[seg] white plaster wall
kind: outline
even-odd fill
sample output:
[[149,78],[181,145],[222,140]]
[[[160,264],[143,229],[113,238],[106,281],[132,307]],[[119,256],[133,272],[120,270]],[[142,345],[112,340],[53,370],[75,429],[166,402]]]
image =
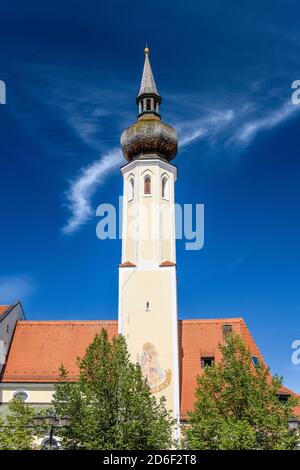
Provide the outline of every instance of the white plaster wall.
[[14,393],[20,391],[24,391],[28,394],[28,398],[25,403],[38,404],[51,404],[52,399],[54,391],[54,385],[50,383],[47,384],[43,383],[0,383],[0,403],[8,403],[13,397]]
[[[135,160],[122,168],[122,172],[124,181],[123,220],[123,224],[122,263],[129,261],[136,265],[140,265],[152,263],[157,265],[166,260],[176,263],[175,240],[174,183],[176,180],[177,170],[174,166],[158,159],[144,160]],[[148,174],[151,178],[151,195],[144,194],[144,178]],[[162,179],[165,175],[168,179],[168,198],[162,198]],[[130,198],[130,180],[134,178],[134,199]]]
[[[135,362],[140,362],[147,343],[153,345],[157,361],[161,370],[165,376],[170,372],[171,381],[162,381],[162,387],[158,386],[154,391],[156,396],[164,395],[167,400],[167,407],[173,411],[175,419],[179,419],[179,381],[177,315],[177,293],[176,266],[160,267],[161,262],[168,261],[176,263],[175,234],[174,185],[176,180],[177,172],[174,166],[158,159],[140,159],[127,164],[122,170],[124,181],[122,263],[129,261],[136,267],[119,267],[119,330],[126,338],[131,358]],[[149,175],[151,179],[151,195],[144,195],[144,175]],[[167,198],[162,197],[162,176],[167,176],[169,183],[168,194]],[[129,179],[134,177],[135,185],[135,198],[129,200]]]

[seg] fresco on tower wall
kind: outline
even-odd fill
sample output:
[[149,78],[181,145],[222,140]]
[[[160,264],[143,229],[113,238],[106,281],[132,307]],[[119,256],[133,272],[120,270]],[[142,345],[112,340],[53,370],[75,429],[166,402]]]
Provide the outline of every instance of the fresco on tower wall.
[[156,393],[166,388],[171,382],[172,373],[170,369],[164,370],[160,366],[158,358],[158,354],[153,344],[148,342],[143,345],[143,349],[141,355],[139,356],[138,361],[141,367],[143,374],[147,381],[152,393]]

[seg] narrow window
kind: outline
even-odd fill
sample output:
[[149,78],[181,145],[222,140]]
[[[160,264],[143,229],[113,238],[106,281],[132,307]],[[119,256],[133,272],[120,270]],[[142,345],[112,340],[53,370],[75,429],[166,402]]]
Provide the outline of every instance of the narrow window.
[[151,194],[151,178],[148,176],[146,176],[144,180],[144,194]]
[[147,111],[150,111],[151,109],[151,99],[147,99],[146,102],[146,107]]
[[129,181],[128,192],[128,199],[129,201],[133,199],[134,197],[134,179],[132,178],[131,177]]
[[142,100],[140,103],[141,108],[141,112],[143,112],[144,108],[144,104]]
[[6,328],[6,332],[9,333],[9,325],[7,324]]
[[223,335],[225,339],[232,333],[232,325],[223,325]]
[[201,368],[210,367],[214,365],[214,357],[201,357]]
[[168,181],[167,177],[163,177],[162,182],[162,197],[168,199]]
[[150,304],[148,300],[146,303],[146,311],[149,311],[150,309]]

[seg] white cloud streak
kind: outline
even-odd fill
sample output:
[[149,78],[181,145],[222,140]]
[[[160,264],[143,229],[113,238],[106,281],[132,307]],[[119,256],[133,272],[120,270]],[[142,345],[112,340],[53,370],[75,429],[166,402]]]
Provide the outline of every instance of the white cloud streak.
[[2,276],[0,279],[0,304],[11,304],[15,303],[22,298],[23,299],[30,296],[35,292],[36,288],[31,278],[20,276]]
[[[180,148],[183,148],[196,142],[205,139],[215,143],[221,138],[224,144],[237,146],[241,150],[249,145],[255,138],[257,133],[274,128],[290,118],[298,111],[300,107],[295,106],[290,103],[286,103],[275,110],[268,111],[261,117],[257,118],[259,111],[255,105],[248,105],[236,110],[232,109],[216,110],[209,112],[206,116],[196,120],[177,123],[176,127],[178,131]],[[68,234],[75,232],[91,218],[93,214],[91,199],[98,186],[103,184],[112,171],[116,170],[121,164],[123,160],[121,149],[115,148],[87,167],[82,169],[78,177],[71,182],[70,187],[66,194],[67,204],[71,215],[63,229],[63,233]]]
[[76,231],[89,220],[93,213],[91,203],[91,199],[97,188],[111,172],[121,164],[122,160],[122,155],[120,149],[113,149],[101,158],[82,170],[79,176],[71,184],[69,189],[66,194],[68,208],[71,212],[71,215],[63,229],[64,234],[69,234]]
[[229,109],[230,110],[219,111],[215,111],[211,113],[206,117],[198,120],[192,121],[188,121],[184,123],[180,123],[176,126],[178,130],[179,136],[179,141],[180,147],[184,147],[203,138],[214,135],[218,134],[224,131],[225,128],[233,121],[235,114],[233,110]]
[[261,118],[257,118],[250,120],[244,124],[243,123],[240,129],[239,127],[234,137],[235,142],[239,143],[242,145],[249,145],[254,139],[258,133],[265,130],[269,130],[281,124],[285,121],[292,117],[300,108],[289,102],[287,102],[277,109],[268,112],[265,116]]

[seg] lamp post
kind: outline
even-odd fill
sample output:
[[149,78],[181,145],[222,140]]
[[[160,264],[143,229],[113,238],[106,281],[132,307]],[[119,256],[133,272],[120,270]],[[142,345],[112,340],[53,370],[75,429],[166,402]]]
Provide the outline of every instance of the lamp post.
[[[298,433],[299,430],[300,432],[300,421],[298,418],[294,417],[293,417],[288,420],[288,422],[289,428],[291,433],[294,434]],[[300,444],[299,435],[296,437],[298,437],[297,450],[300,450]]]
[[67,416],[66,416],[62,418],[57,417],[56,415],[52,413],[48,413],[48,414],[44,416],[42,415],[38,415],[33,418],[33,424],[36,426],[46,426],[50,428],[49,433],[49,442],[47,446],[44,446],[50,450],[52,450],[54,447],[57,448],[57,445],[54,446],[54,438],[53,440],[54,429],[58,427],[66,427],[70,426],[71,422],[71,418]]
[[289,427],[292,432],[296,432],[300,427],[300,423],[299,419],[295,418],[297,417],[293,417],[289,419],[288,422]]

